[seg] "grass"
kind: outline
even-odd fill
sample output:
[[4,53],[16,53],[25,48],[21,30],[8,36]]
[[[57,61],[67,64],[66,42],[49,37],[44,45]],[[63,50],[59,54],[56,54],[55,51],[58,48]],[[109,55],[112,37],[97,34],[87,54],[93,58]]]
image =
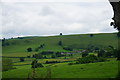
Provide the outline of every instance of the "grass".
[[[45,46],[42,50],[41,48],[39,52],[43,51],[50,50],[57,52],[57,51],[62,52],[68,52],[62,48],[62,47],[58,45],[58,41],[60,41],[61,40],[63,44],[63,46],[68,46],[76,48],[84,48],[88,47],[88,45],[104,46],[112,45],[113,46],[116,48],[118,47],[117,39],[118,39],[116,35],[116,33],[105,33],[101,34],[94,34],[94,36],[92,37],[89,36],[89,34],[72,35],[70,35],[57,36],[41,37],[34,37],[22,39],[11,39],[5,40],[11,44],[8,46],[4,46],[2,50],[3,52],[3,54],[1,55],[6,56],[20,56],[20,57],[22,56],[27,57],[25,56],[31,55],[37,53],[34,50],[35,48],[44,43],[45,45]],[[26,49],[29,48],[30,46],[33,50],[33,52],[28,53]]]
[[[116,61],[110,61],[108,62],[102,62],[94,63],[84,64],[68,65],[68,63],[59,63],[51,65],[52,75],[51,74],[52,78],[115,78],[117,76],[118,66],[118,62]],[[31,66],[32,65],[26,65],[22,66],[14,66],[18,69],[15,69],[3,72],[3,78],[27,78],[28,74],[28,73],[32,71]],[[37,71],[36,73],[37,77],[41,77],[42,74],[42,77],[46,75],[46,69],[45,67],[43,68],[37,68],[36,71]],[[50,64],[44,64],[44,66],[48,66]]]
[[[69,52],[65,50],[60,46],[59,47],[58,42],[61,40],[63,44],[63,46],[68,46],[72,48],[73,47],[77,49],[83,48],[87,48],[89,44],[90,45],[93,45],[101,47],[109,46],[110,45],[116,48],[118,47],[118,39],[116,35],[116,33],[104,33],[100,34],[94,34],[93,38],[92,36],[91,38],[89,34],[67,35],[59,36],[39,37],[24,37],[24,39],[9,39],[5,41],[10,43],[10,45],[8,46],[3,46],[2,51],[3,51],[2,56],[13,57],[15,58],[9,58],[13,60],[13,64],[16,69],[12,69],[7,71],[4,71],[2,74],[3,78],[28,78],[28,76],[29,72],[31,77],[32,76],[32,72],[31,65],[30,65],[34,59],[35,58],[25,58],[25,60],[24,62],[20,62],[20,59],[14,57],[24,57],[31,56],[34,54],[39,53],[34,51],[35,48],[42,44],[46,44],[44,48],[39,50],[39,52],[49,50],[51,50],[55,52],[59,51],[60,52]],[[117,76],[118,68],[118,61],[116,61],[116,58],[108,58],[109,61],[103,62],[92,63],[86,64],[82,64],[68,65],[69,62],[63,62],[66,61],[71,61],[75,62],[76,59],[80,57],[81,57],[81,53],[76,53],[78,54],[74,54],[71,56],[67,56],[65,60],[65,57],[59,57],[52,59],[38,59],[38,63],[41,63],[45,66],[42,68],[37,68],[36,71],[36,77],[41,78],[45,77],[47,69],[45,68],[47,67],[51,68],[51,73],[52,71],[51,77],[54,78],[114,78]],[[43,64],[47,61],[60,61],[64,63],[47,64]],[[29,48],[30,47],[34,50],[31,52],[27,52],[26,49]],[[49,58],[52,56],[50,55],[45,55]],[[90,53],[88,54],[92,54],[94,53]]]

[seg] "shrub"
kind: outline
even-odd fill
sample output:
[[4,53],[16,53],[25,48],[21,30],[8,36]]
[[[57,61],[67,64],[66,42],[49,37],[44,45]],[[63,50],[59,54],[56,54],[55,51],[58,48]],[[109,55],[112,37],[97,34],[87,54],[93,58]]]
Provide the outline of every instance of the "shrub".
[[46,61],[45,64],[57,63],[60,63],[60,61]]
[[40,53],[44,55],[49,54],[53,54],[55,52],[51,51],[44,51]]
[[69,51],[73,51],[73,48],[67,47],[63,47],[63,49]]
[[68,65],[74,65],[76,63],[68,63]]
[[38,52],[39,50],[39,48],[35,48],[35,51]]
[[30,68],[35,68],[44,67],[41,63],[37,63],[39,62],[35,59],[36,60],[33,60],[31,64],[33,66]]
[[60,46],[62,46],[62,41],[59,41],[58,44]]
[[97,60],[98,62],[102,62],[106,61],[106,59],[102,57],[98,57]]
[[24,62],[25,57],[24,59],[24,57],[20,57],[20,62]]
[[56,56],[54,55],[52,55],[51,58],[56,58]]
[[31,64],[32,66],[32,68],[37,68],[37,62],[39,62],[35,59],[36,60],[33,60]]
[[37,63],[37,68],[40,67],[44,67],[41,63]]
[[106,59],[101,57],[98,57],[94,55],[88,55],[88,56],[77,59],[76,64],[83,64],[88,63],[101,62],[106,61]]
[[93,37],[93,34],[90,34],[90,37]]
[[32,52],[32,48],[27,48],[27,52]]

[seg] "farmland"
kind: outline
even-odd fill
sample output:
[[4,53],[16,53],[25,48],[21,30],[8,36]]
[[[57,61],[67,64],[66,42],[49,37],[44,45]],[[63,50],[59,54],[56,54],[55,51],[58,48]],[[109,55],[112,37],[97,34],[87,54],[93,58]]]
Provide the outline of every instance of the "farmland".
[[[92,38],[90,35],[91,34],[87,34],[67,35],[56,36],[40,37],[25,37],[9,39],[5,39],[5,44],[2,48],[2,54],[3,60],[6,59],[8,59],[12,61],[12,63],[13,69],[8,70],[3,72],[2,74],[3,78],[32,78],[33,74],[33,70],[35,71],[34,76],[36,78],[116,78],[118,74],[118,65],[119,61],[116,61],[116,57],[114,55],[114,51],[113,54],[109,55],[104,52],[105,54],[106,55],[102,55],[106,58],[106,61],[96,61],[100,58],[97,57],[99,52],[97,49],[103,50],[107,51],[107,50],[112,53],[111,49],[112,50],[116,50],[118,47],[118,40],[117,33],[102,33],[100,34],[93,34]],[[88,55],[95,55],[93,56],[98,58],[96,60],[90,63],[81,64],[83,63],[76,64],[76,60],[77,60],[80,58],[82,58],[84,51],[85,51],[88,50]],[[35,61],[35,59],[45,67],[34,68],[31,68],[31,64],[34,59]],[[64,49],[64,47],[70,48],[73,50],[68,50]],[[40,48],[38,47],[42,45],[44,44],[44,47]],[[29,48],[33,49],[30,51],[26,50]],[[39,48],[38,51],[35,51],[36,48]],[[63,42],[61,43],[62,45],[59,44],[59,41]],[[20,58],[22,58],[24,59],[22,62]],[[95,50],[91,48],[95,47]],[[113,48],[111,48],[107,47],[109,46]],[[7,46],[6,44],[7,42]]]

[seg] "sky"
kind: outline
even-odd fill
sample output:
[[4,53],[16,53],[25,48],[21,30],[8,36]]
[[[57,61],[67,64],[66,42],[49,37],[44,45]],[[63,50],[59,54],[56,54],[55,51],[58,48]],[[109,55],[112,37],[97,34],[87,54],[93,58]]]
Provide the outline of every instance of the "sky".
[[4,0],[0,5],[0,17],[2,17],[2,19],[0,19],[2,22],[0,27],[2,28],[1,35],[0,33],[0,38],[5,38],[29,36],[50,36],[59,35],[59,33],[63,33],[63,35],[73,34],[77,34],[96,33],[107,33],[118,32],[111,26],[110,25],[111,20],[112,22],[113,12],[112,7],[109,3],[108,0],[91,0],[87,1],[83,0],[59,0],[58,1],[52,0],[29,0],[20,0],[22,1],[14,0]]

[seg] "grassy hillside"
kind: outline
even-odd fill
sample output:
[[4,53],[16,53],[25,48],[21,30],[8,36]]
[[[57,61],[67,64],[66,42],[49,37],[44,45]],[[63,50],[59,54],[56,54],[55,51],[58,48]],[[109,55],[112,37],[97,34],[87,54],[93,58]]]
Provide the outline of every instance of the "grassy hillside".
[[75,49],[84,48],[88,47],[88,45],[103,46],[107,46],[111,45],[115,47],[116,49],[118,44],[117,38],[118,40],[116,33],[104,33],[100,34],[94,34],[93,37],[90,37],[90,34],[85,34],[69,35],[56,36],[42,37],[23,37],[23,39],[13,38],[15,39],[8,39],[4,41],[9,42],[9,46],[3,46],[2,49],[3,56],[14,56],[12,55],[16,56],[14,55],[21,56],[27,56],[28,54],[28,52],[25,50],[30,47],[33,49],[33,51],[29,53],[29,55],[37,53],[34,50],[36,48],[40,45],[43,44],[45,44],[45,46],[42,50],[41,48],[40,51],[50,50],[55,51],[65,51],[63,52],[67,51],[65,50],[60,46],[58,44],[59,41],[61,40],[63,44],[63,46],[67,46],[77,48]]
[[[107,62],[103,62],[95,63],[84,64],[68,65],[68,63],[64,63],[52,64],[51,67],[51,73],[52,71],[51,76],[53,78],[115,78],[117,76],[118,70],[118,62],[116,61],[111,61]],[[3,78],[28,78],[28,73],[32,74],[30,73],[32,72],[31,65],[26,65],[22,66],[14,66],[17,68],[15,69],[3,72]],[[36,70],[36,74],[38,78],[42,78],[45,77],[46,73],[46,66],[49,66],[49,64],[44,64],[45,67],[41,68],[37,68]]]

